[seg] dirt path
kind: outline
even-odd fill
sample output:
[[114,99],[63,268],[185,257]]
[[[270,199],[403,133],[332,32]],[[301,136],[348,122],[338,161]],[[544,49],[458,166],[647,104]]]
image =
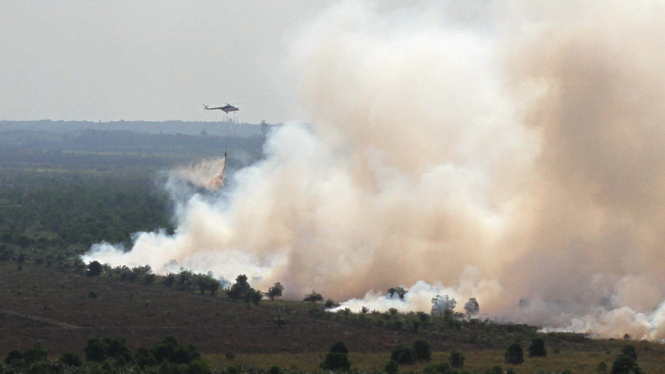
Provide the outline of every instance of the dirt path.
[[46,324],[53,326],[58,327],[69,329],[79,329],[82,327],[46,318],[41,317],[20,313],[2,309],[0,309],[0,313],[9,316],[13,316],[38,322]]

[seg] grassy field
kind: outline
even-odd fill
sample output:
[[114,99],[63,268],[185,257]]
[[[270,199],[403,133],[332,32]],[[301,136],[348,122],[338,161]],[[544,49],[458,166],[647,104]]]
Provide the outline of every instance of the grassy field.
[[[313,306],[291,301],[264,301],[257,307],[229,301],[224,295],[204,296],[172,289],[158,284],[148,285],[124,282],[102,277],[90,277],[26,262],[20,271],[14,262],[0,263],[0,324],[0,357],[15,348],[24,349],[40,341],[54,359],[67,350],[83,354],[82,349],[90,337],[123,336],[132,349],[150,346],[167,335],[172,335],[182,342],[191,342],[198,347],[212,366],[220,369],[231,366],[268,367],[272,365],[309,372],[317,371],[332,341],[343,340],[349,348],[352,368],[364,371],[381,371],[389,359],[391,350],[401,343],[412,344],[415,339],[422,338],[432,342],[433,362],[446,362],[451,350],[462,351],[466,357],[465,369],[474,371],[488,369],[496,365],[504,366],[502,339],[493,344],[469,342],[462,332],[442,334],[426,330],[418,332],[355,325],[313,316],[310,311]],[[581,336],[548,334],[546,338],[549,355],[545,358],[527,358],[524,364],[513,367],[517,373],[546,373],[570,370],[574,373],[594,373],[601,360],[610,366],[626,341],[585,339]],[[637,347],[639,365],[648,373],[665,372],[665,350],[663,345],[645,342],[630,342]],[[288,324],[279,329],[274,322],[277,312],[288,310]],[[416,372],[424,369],[423,364],[402,367],[401,372]],[[226,352],[234,352],[234,359],[227,358]],[[97,298],[90,298],[90,291],[95,291]]]
[[[500,349],[488,350],[468,350],[463,352],[466,357],[466,362],[463,368],[475,372],[490,369],[496,365],[502,366],[504,370],[511,368],[521,374],[562,372],[569,369],[574,373],[596,373],[596,368],[600,362],[605,362],[610,369],[616,356],[625,342],[613,342],[613,349],[604,352],[596,351],[581,352],[574,350],[567,350],[556,353],[552,352],[545,358],[526,358],[524,364],[518,365],[506,365],[503,356],[504,350]],[[206,355],[206,359],[213,367],[220,368],[236,365],[244,366],[267,367],[273,365],[308,372],[313,372],[319,370],[319,365],[324,359],[325,353],[320,353],[274,354],[237,354],[231,361],[220,354]],[[389,359],[389,353],[356,353],[352,352],[348,355],[353,369],[364,371],[382,371]],[[643,370],[648,373],[665,373],[665,360],[660,346],[655,350],[643,345],[638,351],[638,363]],[[410,366],[403,366],[399,369],[405,373],[422,371],[427,363]],[[432,362],[448,362],[449,352],[434,352]]]

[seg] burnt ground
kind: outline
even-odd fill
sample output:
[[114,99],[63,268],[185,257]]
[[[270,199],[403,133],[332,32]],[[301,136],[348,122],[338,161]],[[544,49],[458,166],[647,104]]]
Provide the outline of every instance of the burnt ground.
[[[158,284],[148,285],[128,283],[101,277],[90,277],[34,264],[25,264],[22,270],[18,270],[16,263],[0,263],[0,355],[4,356],[11,348],[25,349],[39,341],[53,356],[69,350],[80,354],[89,338],[100,336],[123,336],[133,349],[150,346],[167,335],[174,335],[180,342],[192,342],[204,353],[222,353],[230,351],[241,353],[294,353],[327,351],[332,341],[343,340],[352,352],[388,352],[399,343],[410,343],[420,337],[429,340],[434,351],[497,349],[454,337],[449,334],[443,335],[358,325],[330,321],[308,315],[309,306],[301,302],[263,301],[256,307],[230,301],[223,296],[205,296],[174,290]],[[619,342],[582,339],[561,342],[563,349],[586,350],[614,350]],[[274,321],[279,309],[289,323],[279,329]],[[89,296],[91,290],[97,294],[96,299]]]

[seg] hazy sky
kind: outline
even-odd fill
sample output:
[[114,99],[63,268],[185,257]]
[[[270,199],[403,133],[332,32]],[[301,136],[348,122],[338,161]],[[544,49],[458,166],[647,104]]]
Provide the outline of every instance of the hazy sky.
[[331,1],[187,1],[147,1],[0,1],[0,119],[129,120],[213,120],[221,118],[221,112],[204,112],[201,104],[243,103],[239,116],[241,121],[256,122],[264,119],[272,123],[291,120],[299,116],[295,73],[287,62],[290,46],[297,29],[330,5]]

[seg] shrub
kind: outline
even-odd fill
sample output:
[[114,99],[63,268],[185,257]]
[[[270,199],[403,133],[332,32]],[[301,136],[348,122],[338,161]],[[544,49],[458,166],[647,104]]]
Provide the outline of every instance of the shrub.
[[322,295],[313,290],[311,294],[306,295],[303,301],[306,302],[314,303],[323,301],[323,299]]
[[90,291],[88,295],[88,297],[92,299],[96,299],[98,295],[96,291]]
[[154,357],[157,363],[161,363],[164,361],[177,364],[189,364],[189,363],[200,359],[200,353],[193,344],[180,345],[175,338],[171,336],[167,336],[163,340],[156,343],[150,350],[150,352]]
[[70,352],[66,352],[60,357],[59,362],[62,364],[67,366],[78,367],[82,365],[82,359],[77,354]]
[[230,352],[226,352],[225,355],[226,359],[231,360],[233,360],[235,358],[235,354],[233,352],[229,351]]
[[607,374],[608,367],[606,363],[601,361],[596,368],[596,373],[599,374]]
[[520,343],[515,342],[508,347],[504,355],[506,363],[511,364],[520,364],[524,362],[523,349]]
[[448,364],[446,363],[434,363],[425,367],[423,371],[424,374],[452,374],[452,370]]
[[325,309],[332,309],[335,305],[334,301],[330,299],[328,299],[325,303],[324,305]]
[[23,358],[24,362],[28,364],[47,360],[47,351],[40,345],[42,344],[37,343],[33,347],[26,350],[23,354]]
[[432,353],[430,344],[427,340],[421,339],[417,339],[414,343],[414,350],[416,354],[418,360],[423,361],[430,361]]
[[459,368],[463,367],[465,361],[465,357],[462,353],[454,351],[450,353],[449,359],[450,365],[454,368]]
[[232,300],[237,301],[242,300],[249,303],[250,302],[258,306],[260,301],[264,294],[260,291],[252,288],[247,281],[247,276],[241,273],[236,279],[236,283],[226,290],[227,296]]
[[629,345],[625,345],[622,349],[621,354],[626,355],[630,357],[634,360],[636,361],[637,359],[637,353],[635,348],[633,345],[627,344]]
[[210,366],[203,361],[199,359],[197,359],[187,364],[186,368],[185,369],[185,374],[211,374],[212,372]]
[[13,365],[13,366],[22,364],[23,362],[23,354],[20,350],[14,349],[8,353],[8,354],[4,360],[4,363],[8,365]]
[[85,357],[86,361],[99,362],[103,362],[107,357],[106,353],[106,349],[103,343],[97,338],[92,338],[88,340],[88,344],[84,349]]
[[282,374],[282,370],[278,367],[280,366],[273,365],[267,370],[267,374]]
[[350,368],[350,363],[348,359],[348,349],[343,342],[337,341],[331,345],[329,353],[327,353],[324,361],[321,365],[321,368],[325,370],[332,370],[334,371],[339,370],[348,371]]
[[92,262],[88,264],[87,269],[88,269],[87,274],[87,276],[92,277],[101,275],[103,268],[101,264],[97,261],[92,261]]
[[391,359],[385,367],[385,371],[389,374],[397,374],[399,371],[399,365],[397,362],[397,361]]
[[146,367],[151,367],[156,365],[157,361],[148,349],[144,348],[139,348],[135,354],[135,358],[134,360],[137,366],[142,369]]
[[479,313],[479,305],[476,299],[477,298],[470,298],[464,306],[464,310],[465,310],[467,316],[470,317],[475,315]]
[[226,369],[226,374],[242,374],[242,370],[237,366],[231,366]]
[[396,361],[399,365],[410,365],[414,364],[417,360],[417,354],[413,348],[405,344],[402,344],[397,347],[391,352],[391,359]]
[[344,342],[341,341],[337,341],[331,345],[330,350],[331,353],[339,353],[348,354],[349,351]]
[[284,288],[279,281],[274,286],[269,288],[267,295],[270,300],[274,300],[277,299],[282,296],[282,295]]
[[348,371],[350,368],[350,363],[348,359],[348,354],[342,353],[334,353],[330,352],[326,354],[325,361],[321,364],[321,368],[325,370],[330,370],[334,371],[339,370]]
[[636,361],[631,357],[622,353],[613,363],[611,371],[611,374],[627,374],[640,373],[641,371],[637,365]]
[[162,284],[166,286],[167,287],[171,287],[176,283],[177,279],[177,278],[176,274],[172,273],[168,273],[162,280]]
[[501,366],[497,365],[490,370],[490,374],[503,374],[503,370]]
[[280,315],[278,315],[274,320],[274,321],[278,328],[280,328],[284,325],[288,323],[288,320]]
[[545,357],[547,356],[547,352],[545,346],[545,342],[543,338],[541,337],[537,337],[533,339],[532,340],[531,344],[528,349],[529,353],[528,352],[529,357]]

